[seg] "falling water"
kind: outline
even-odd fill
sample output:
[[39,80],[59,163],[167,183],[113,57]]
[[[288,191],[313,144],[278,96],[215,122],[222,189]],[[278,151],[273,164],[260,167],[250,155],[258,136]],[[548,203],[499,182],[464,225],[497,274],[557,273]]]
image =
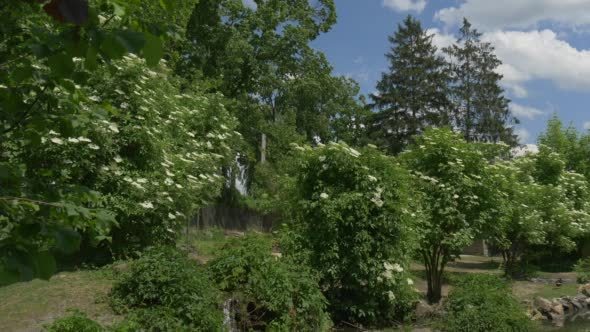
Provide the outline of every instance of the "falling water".
[[230,298],[224,302],[223,307],[223,316],[224,314],[223,326],[227,329],[224,329],[228,332],[239,332],[236,321],[235,317],[236,305],[237,300]]
[[235,187],[238,191],[240,194],[245,195],[247,194],[246,183],[247,183],[247,179],[246,166],[241,163],[240,162],[240,154],[237,154],[236,158],[235,160],[238,167],[238,173],[235,179],[235,184],[234,182]]

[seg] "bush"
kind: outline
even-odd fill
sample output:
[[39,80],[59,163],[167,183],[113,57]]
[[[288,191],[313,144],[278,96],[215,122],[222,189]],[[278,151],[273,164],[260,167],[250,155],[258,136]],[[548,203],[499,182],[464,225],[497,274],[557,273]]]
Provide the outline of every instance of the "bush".
[[408,173],[395,163],[395,159],[385,156],[372,148],[368,148],[361,153],[343,144],[332,143],[315,149],[298,147],[302,152],[302,159],[293,200],[293,222],[285,227],[281,244],[286,255],[309,266],[318,272],[320,277],[320,286],[329,302],[329,309],[335,322],[345,321],[357,324],[386,325],[404,319],[411,309],[416,296],[407,273],[408,259],[416,241],[408,235],[412,208],[409,204]]
[[121,313],[130,312],[129,320],[145,329],[154,331],[169,330],[163,327],[169,327],[175,330],[181,327],[197,331],[208,331],[215,330],[222,325],[222,317],[217,302],[219,294],[204,271],[200,268],[184,254],[175,248],[165,247],[157,247],[149,249],[138,259],[130,264],[129,268],[114,285],[110,295],[112,305],[116,312]]
[[441,330],[446,331],[484,332],[495,331],[500,332],[527,331],[531,330],[531,323],[518,302],[512,295],[508,284],[497,276],[482,274],[472,274],[459,279],[449,295],[446,305],[447,314],[444,319]]
[[316,279],[309,269],[282,258],[276,258],[271,255],[271,243],[260,236],[250,235],[240,239],[235,239],[226,245],[220,256],[211,262],[208,268],[213,278],[221,289],[229,293],[231,298],[237,300],[238,304],[237,317],[240,328],[244,330],[256,329],[276,331],[324,331],[329,329],[331,322],[326,312],[326,301],[319,288]]
[[590,282],[590,257],[579,259],[573,268],[576,273],[577,277],[577,282],[583,284]]
[[85,313],[77,310],[73,310],[69,316],[63,317],[56,320],[51,324],[45,327],[48,332],[102,332],[106,330],[100,326],[101,325],[87,317]]

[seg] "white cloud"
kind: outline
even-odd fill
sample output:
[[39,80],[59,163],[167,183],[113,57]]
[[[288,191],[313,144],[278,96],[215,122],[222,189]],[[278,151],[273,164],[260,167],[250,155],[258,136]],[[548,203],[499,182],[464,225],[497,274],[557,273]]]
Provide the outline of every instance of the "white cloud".
[[427,0],[383,0],[383,6],[387,7],[396,11],[415,11],[419,13],[423,11],[427,4]]
[[531,137],[531,136],[530,132],[526,129],[521,127],[514,129],[514,134],[517,135],[519,142],[522,144],[528,143]]
[[513,115],[520,119],[526,118],[532,120],[540,116],[545,114],[546,113],[536,108],[522,105],[514,102],[510,104],[510,109]]
[[489,30],[513,28],[519,29],[536,28],[541,22],[550,22],[580,30],[580,28],[590,24],[590,1],[585,0],[470,0],[462,0],[460,5],[439,10],[435,15],[436,18],[448,25],[457,25],[466,17],[483,30]]
[[434,45],[438,48],[438,52],[441,52],[442,49],[449,46],[454,45],[452,44],[456,42],[456,37],[450,34],[446,34],[441,32],[439,29],[435,28],[431,28],[426,30],[427,34],[432,35],[434,35],[433,40],[432,40]]
[[590,121],[586,122],[584,122],[583,125],[583,129],[588,130],[590,130]]
[[[498,69],[499,73],[503,75],[502,85],[518,98],[525,98],[528,94],[524,85],[528,82],[534,80],[547,80],[552,82],[560,88],[565,90],[590,91],[590,50],[577,49],[564,40],[560,40],[555,32],[546,29],[541,31],[536,30],[524,32],[520,31],[496,31],[484,33],[482,40],[492,43],[495,48],[495,53],[503,63]],[[453,35],[443,33],[437,29],[429,29],[428,32],[436,34],[432,41],[439,49],[452,44],[455,38]]]
[[508,84],[524,89],[522,84],[527,81],[538,79],[552,81],[560,88],[568,90],[590,91],[590,50],[578,50],[565,41],[558,39],[556,33],[550,30],[524,32],[516,31],[498,31],[487,33],[483,36],[484,40],[490,42],[495,46],[497,55],[504,64],[499,70],[504,76],[504,81]]

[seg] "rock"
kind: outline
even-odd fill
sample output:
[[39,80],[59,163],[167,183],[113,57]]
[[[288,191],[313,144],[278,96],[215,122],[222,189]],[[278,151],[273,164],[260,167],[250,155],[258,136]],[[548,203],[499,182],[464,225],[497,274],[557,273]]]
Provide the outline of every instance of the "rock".
[[585,285],[581,285],[578,289],[578,292],[583,294],[584,295],[588,297],[590,297],[590,284],[583,284]]
[[417,303],[415,310],[415,314],[417,319],[423,318],[427,318],[433,316],[435,312],[435,308],[427,303],[423,301],[421,301]]
[[536,321],[538,321],[547,320],[548,318],[542,314],[542,313],[535,309],[531,312],[531,317],[530,315],[531,320]]
[[560,304],[553,306],[551,309],[551,313],[554,313],[560,316],[563,316],[564,314],[564,306],[561,304]]
[[579,311],[583,309],[585,304],[582,303],[579,298],[574,298],[571,303],[572,303],[576,311]]
[[540,311],[545,312],[550,312],[553,305],[552,305],[551,301],[541,297],[536,297],[534,301],[534,304]]

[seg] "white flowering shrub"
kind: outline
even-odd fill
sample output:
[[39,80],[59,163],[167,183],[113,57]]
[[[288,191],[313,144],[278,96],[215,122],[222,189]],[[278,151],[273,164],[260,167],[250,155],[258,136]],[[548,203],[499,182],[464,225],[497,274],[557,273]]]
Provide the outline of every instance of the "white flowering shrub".
[[416,143],[410,150],[402,154],[402,159],[415,176],[415,185],[422,193],[415,198],[421,201],[423,213],[416,216],[416,227],[419,240],[419,253],[425,266],[428,286],[427,297],[431,303],[440,301],[441,296],[442,274],[447,263],[456,257],[483,231],[490,220],[490,216],[496,208],[489,199],[493,190],[487,183],[488,175],[488,162],[477,145],[466,142],[460,135],[448,129],[429,129],[421,136],[416,138]]
[[495,227],[489,237],[492,242],[503,253],[506,273],[511,276],[521,276],[528,272],[527,265],[529,260],[551,252],[567,253],[575,249],[577,240],[588,234],[590,227],[589,203],[590,193],[587,181],[583,175],[565,170],[562,157],[545,146],[541,146],[539,153],[496,164],[491,166],[495,187],[498,191],[496,204],[498,205]]
[[231,147],[240,134],[233,131],[235,121],[224,108],[221,96],[205,94],[189,87],[181,92],[180,85],[163,65],[149,70],[143,59],[130,55],[95,71],[84,86],[74,85],[54,86],[55,112],[70,113],[68,117],[49,114],[40,129],[39,144],[24,145],[12,161],[25,163],[28,172],[26,181],[33,192],[69,192],[80,197],[87,197],[89,192],[96,197],[88,207],[102,207],[116,219],[116,227],[112,229],[105,223],[89,227],[74,227],[84,234],[85,243],[111,243],[110,248],[117,254],[129,254],[148,245],[170,243],[175,239],[179,226],[192,216],[195,209],[218,195],[223,184],[221,167],[232,159],[233,152]]
[[320,274],[320,286],[329,302],[329,308],[335,322],[344,321],[365,324],[384,324],[403,319],[416,296],[407,272],[409,254],[413,247],[408,224],[410,220],[408,174],[403,168],[395,164],[394,159],[385,156],[372,147],[360,152],[344,144],[331,143],[317,148],[296,147],[301,153],[301,165],[293,200],[293,222],[287,225],[283,236],[282,245],[284,253],[308,264]]

